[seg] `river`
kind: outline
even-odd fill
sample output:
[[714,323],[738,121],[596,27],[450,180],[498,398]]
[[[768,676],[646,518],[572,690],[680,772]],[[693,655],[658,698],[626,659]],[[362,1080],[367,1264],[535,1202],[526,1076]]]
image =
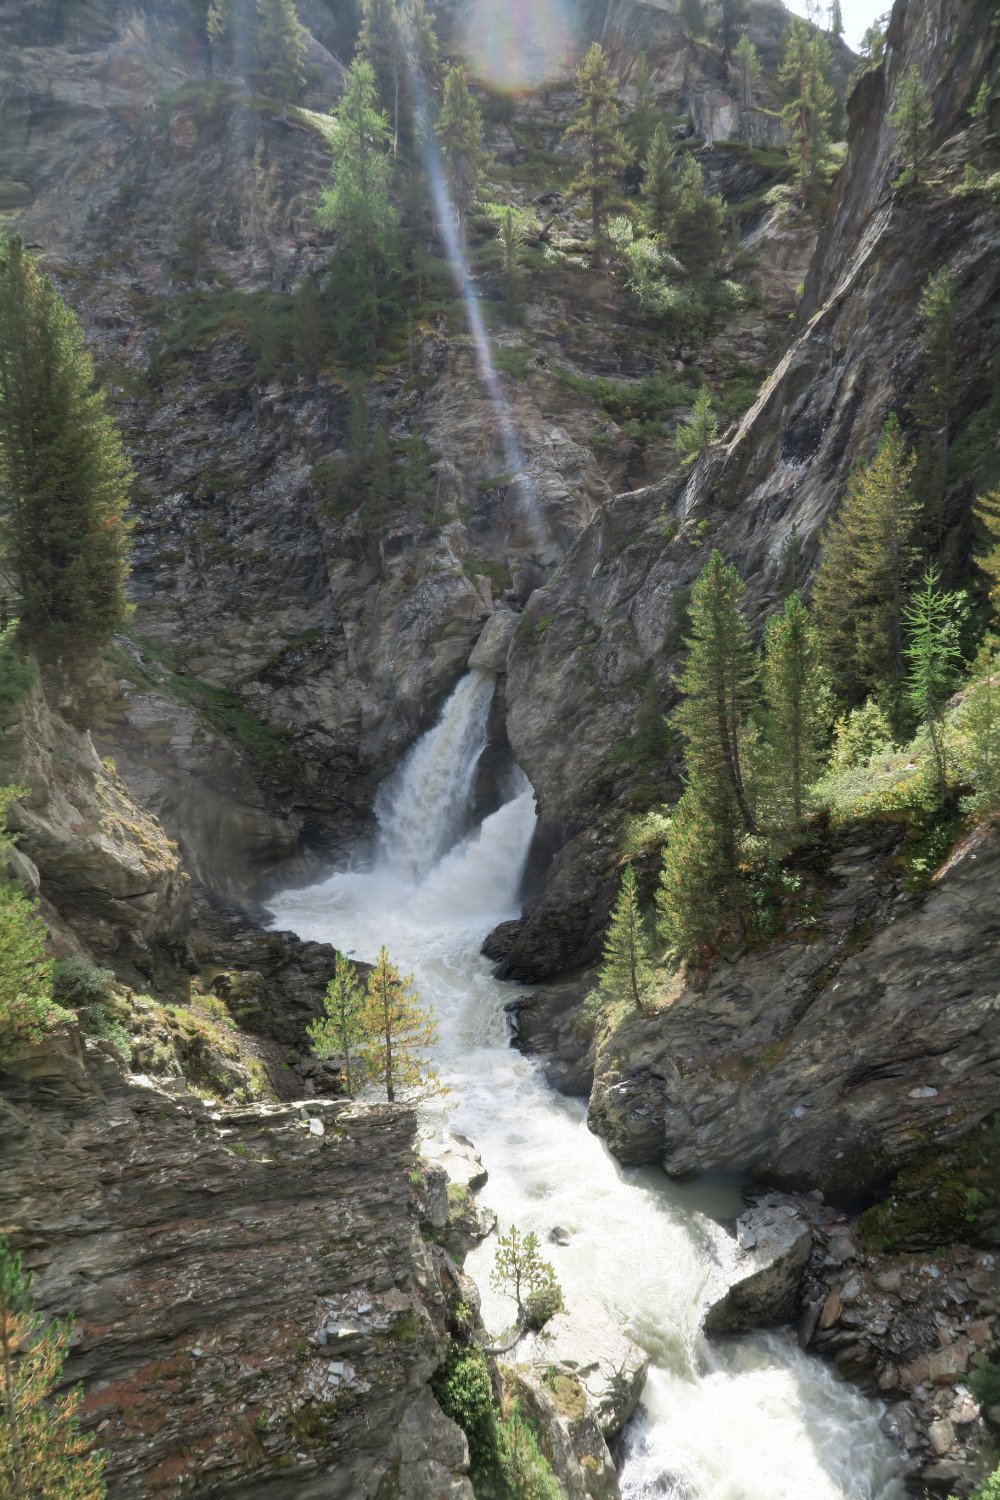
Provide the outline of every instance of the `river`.
[[[427,1129],[446,1124],[474,1140],[490,1176],[479,1198],[507,1225],[538,1231],[568,1301],[598,1299],[652,1358],[642,1406],[623,1439],[619,1479],[625,1500],[904,1500],[898,1455],[879,1430],[880,1410],[781,1333],[707,1342],[698,1329],[697,1308],[713,1255],[709,1220],[738,1212],[738,1199],[723,1186],[675,1184],[655,1170],[623,1169],[587,1127],[585,1106],[550,1090],[537,1064],[509,1047],[503,1009],[512,989],[494,979],[479,947],[491,927],[518,914],[518,887],[535,823],[533,794],[517,772],[507,802],[476,829],[466,830],[476,762],[482,750],[494,679],[487,673],[469,673],[457,686],[438,720],[384,785],[376,804],[380,833],[373,853],[310,888],[287,891],[271,899],[275,927],[334,944],[351,956],[372,961],[383,942],[436,1012],[441,1035],[435,1063],[449,1094],[427,1109]],[[484,1315],[497,1332],[510,1319],[510,1308],[498,1307],[487,1286],[494,1244],[488,1240],[469,1257],[466,1268],[484,1291]],[[565,1231],[566,1244],[546,1243],[556,1225]]]

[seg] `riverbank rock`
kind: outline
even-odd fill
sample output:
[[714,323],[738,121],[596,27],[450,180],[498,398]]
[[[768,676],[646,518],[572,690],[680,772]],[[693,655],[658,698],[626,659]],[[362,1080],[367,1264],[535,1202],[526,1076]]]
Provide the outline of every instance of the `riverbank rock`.
[[517,1363],[527,1363],[542,1373],[553,1370],[572,1376],[584,1390],[589,1408],[608,1443],[614,1441],[635,1411],[641,1398],[649,1363],[648,1356],[617,1326],[603,1306],[576,1301],[572,1308],[551,1318],[540,1333],[530,1333],[518,1343],[513,1357]]
[[496,1216],[492,1210],[480,1205],[475,1196],[488,1180],[488,1174],[473,1144],[465,1137],[455,1133],[441,1131],[422,1137],[420,1142],[421,1172],[424,1184],[420,1204],[421,1218],[429,1235],[460,1263],[472,1247],[486,1238],[496,1226]]
[[718,1262],[704,1294],[703,1325],[707,1333],[732,1333],[788,1322],[795,1312],[801,1279],[812,1245],[812,1230],[795,1206],[772,1195],[751,1206],[736,1222],[735,1236],[717,1241]]
[[[580,1008],[589,987],[584,980],[569,980],[551,984],[541,990],[518,994],[504,1006],[509,1019],[512,1044],[526,1054],[539,1056],[548,1081],[561,1092],[571,1096],[588,1098],[593,1082],[593,1062],[589,1035],[581,1025]],[[484,948],[484,953],[491,958],[497,950]],[[492,941],[503,930],[498,928],[488,941]]]
[[489,618],[473,649],[469,659],[469,668],[489,671],[499,674],[506,672],[508,652],[520,617],[518,613],[510,609],[500,609]]
[[540,1448],[547,1459],[566,1500],[621,1500],[618,1480],[607,1442],[578,1378],[561,1370],[551,1369],[543,1373],[537,1369],[520,1366],[515,1369],[503,1368],[505,1381],[533,1423],[539,1435]]

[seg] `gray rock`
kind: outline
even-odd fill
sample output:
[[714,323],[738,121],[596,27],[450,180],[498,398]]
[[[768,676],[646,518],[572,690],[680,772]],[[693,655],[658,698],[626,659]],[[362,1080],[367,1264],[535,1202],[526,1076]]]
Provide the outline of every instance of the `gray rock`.
[[540,1333],[530,1333],[518,1343],[514,1352],[514,1361],[531,1365],[543,1374],[551,1368],[575,1377],[583,1389],[589,1406],[607,1442],[613,1442],[634,1412],[640,1400],[649,1364],[648,1357],[615,1323],[602,1306],[577,1300],[572,1308],[551,1318]]
[[737,1222],[737,1239],[720,1238],[716,1246],[717,1263],[704,1292],[703,1326],[708,1333],[729,1333],[787,1322],[793,1315],[802,1274],[812,1246],[812,1232],[807,1222],[797,1214],[786,1213],[784,1204],[770,1206],[760,1205],[750,1208]]
[[510,609],[499,609],[488,619],[469,657],[469,668],[506,673],[509,649],[517,627],[519,615]]

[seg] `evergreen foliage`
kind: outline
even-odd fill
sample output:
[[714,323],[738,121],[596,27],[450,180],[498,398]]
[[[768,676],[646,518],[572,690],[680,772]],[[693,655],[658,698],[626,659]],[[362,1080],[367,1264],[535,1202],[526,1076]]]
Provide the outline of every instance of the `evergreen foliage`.
[[689,786],[683,793],[670,818],[656,900],[659,933],[667,949],[680,960],[697,962],[738,930],[739,923],[737,850],[730,827],[720,822],[701,799],[696,788]]
[[958,636],[958,596],[940,590],[938,572],[932,568],[926,571],[921,585],[903,609],[908,639],[904,651],[908,664],[906,691],[909,704],[929,738],[934,761],[937,799],[943,803],[947,793],[947,760],[943,710],[955,685],[961,654]]
[[790,133],[789,153],[794,167],[801,201],[806,204],[815,204],[829,156],[831,110],[836,97],[825,76],[829,66],[828,48],[824,38],[799,19],[794,17],[786,42],[778,77],[790,95],[783,111],[783,118]]
[[0,1491],[12,1500],[102,1500],[106,1493],[103,1477],[104,1455],[92,1451],[90,1440],[79,1431],[80,1386],[56,1397],[73,1327],[73,1319],[47,1324],[35,1310],[31,1278],[8,1239],[0,1237]]
[[918,69],[912,64],[900,81],[893,110],[889,116],[889,123],[897,134],[897,144],[903,169],[896,182],[896,187],[920,185],[923,163],[929,141],[932,118],[930,103]]
[[264,94],[282,102],[283,109],[300,98],[305,87],[304,56],[304,35],[298,19],[294,0],[210,0],[207,13],[207,28],[214,54],[229,69],[247,79]]
[[830,697],[817,634],[806,609],[797,593],[789,595],[782,613],[772,617],[766,625],[761,679],[763,695],[762,730],[766,752],[761,774],[764,779],[768,826],[782,840],[793,839],[802,833],[810,788],[821,774],[830,722]]
[[340,300],[336,321],[342,343],[371,358],[395,302],[396,286],[400,273],[398,216],[389,195],[391,164],[388,152],[390,133],[386,117],[378,107],[375,76],[370,62],[356,59],[350,69],[332,135],[333,185],[323,193],[317,215],[324,226],[337,230],[336,279]]
[[680,0],[679,11],[679,16],[684,33],[690,40],[697,40],[705,36],[706,28],[706,21],[703,0]]
[[836,38],[842,38],[844,31],[844,26],[841,0],[832,0],[830,15],[830,34]]
[[481,173],[483,128],[480,110],[469,89],[465,69],[461,66],[454,66],[445,74],[443,101],[437,132],[440,146],[458,219],[460,240],[464,243],[468,215],[475,202]]
[[675,433],[676,446],[682,457],[682,464],[692,464],[717,441],[717,422],[713,410],[711,394],[707,386],[702,386],[699,390],[689,417],[678,424]]
[[636,158],[642,161],[648,153],[656,125],[656,111],[653,97],[651,73],[648,56],[641,52],[637,60],[634,83],[635,87],[635,100],[628,124],[628,138]]
[[575,196],[589,200],[593,241],[592,264],[596,269],[602,264],[605,224],[608,211],[614,207],[619,195],[619,178],[629,163],[630,154],[620,127],[620,110],[616,99],[607,56],[600,44],[595,42],[588,51],[576,74],[581,101],[577,116],[565,133],[566,142],[579,141],[583,148],[581,171],[570,189]]
[[976,499],[973,510],[973,518],[982,540],[973,557],[974,564],[985,579],[994,616],[1000,621],[1000,487],[981,495]]
[[130,612],[124,592],[130,531],[125,517],[131,475],[103,393],[94,388],[94,367],[76,320],[17,235],[0,243],[0,495],[3,501],[3,551],[20,596],[17,608],[23,634],[40,652],[51,653],[98,648],[123,626]]
[[763,71],[756,47],[745,32],[740,37],[734,53],[740,84],[740,95],[743,106],[748,109],[753,107],[756,83]]
[[677,199],[670,223],[670,247],[691,279],[701,280],[715,270],[724,244],[726,221],[724,200],[719,196],[705,192],[703,171],[699,162],[689,153],[685,157],[677,182]]
[[801,541],[798,531],[797,523],[793,522],[790,531],[781,548],[777,578],[777,588],[778,598],[783,601],[801,589],[805,582],[806,572]]
[[928,529],[934,541],[939,544],[943,531],[943,504],[947,483],[949,431],[960,388],[955,359],[955,282],[946,266],[932,275],[923,288],[918,308],[922,329],[923,372],[913,405],[914,414],[925,434],[925,441],[929,448],[925,464],[928,497],[926,506]]
[[338,1058],[342,1061],[347,1095],[352,1097],[367,1082],[363,1060],[363,1045],[367,1039],[365,1029],[365,991],[355,966],[341,954],[336,953],[334,974],[327,986],[324,997],[324,1015],[310,1023],[307,1028],[313,1055],[322,1059]]
[[824,536],[822,561],[813,587],[812,604],[824,658],[839,696],[848,704],[859,703],[872,692],[886,691],[893,713],[898,709],[898,690],[903,671],[903,611],[918,555],[916,540],[921,511],[911,483],[915,459],[907,449],[898,422],[893,417],[887,422],[874,459],[854,469],[842,504]]
[[656,125],[643,165],[642,196],[649,233],[661,239],[667,240],[673,215],[678,205],[678,185],[674,169],[674,152],[666,125]]
[[750,0],[719,0],[719,29],[723,58],[726,63],[730,60],[742,27],[746,25],[750,18]]
[[316,381],[329,351],[329,338],[327,310],[316,273],[309,270],[296,296],[292,319],[293,360],[298,374],[308,381]]
[[405,61],[400,34],[400,12],[397,0],[361,0],[361,17],[355,61],[367,63],[371,67],[374,96],[370,102],[386,119],[395,155],[399,150],[402,96],[405,74]]
[[397,1090],[425,1091],[437,1087],[437,1077],[427,1063],[425,1053],[437,1041],[437,1028],[430,1011],[421,1006],[410,977],[402,978],[383,945],[369,975],[365,997],[359,1020],[360,1039],[356,1055],[366,1078],[385,1087],[388,1102],[395,1102]]
[[605,939],[599,981],[604,992],[614,1000],[626,1000],[639,1009],[654,981],[638,893],[638,886],[633,866],[629,862],[623,873],[619,894]]
[[563,1307],[562,1293],[551,1263],[542,1259],[537,1235],[533,1232],[523,1233],[512,1225],[507,1234],[499,1234],[490,1281],[495,1290],[512,1298],[516,1305],[516,1328],[520,1337],[528,1328],[538,1330]]
[[962,738],[962,769],[974,789],[963,805],[969,811],[983,814],[994,812],[1000,807],[1000,648],[995,640],[990,639],[982,646],[970,673],[971,684],[966,691],[958,715],[958,722]]
[[888,716],[875,697],[866,700],[864,704],[839,717],[834,727],[834,743],[830,767],[835,773],[867,765],[873,757],[891,750],[893,746],[893,728]]

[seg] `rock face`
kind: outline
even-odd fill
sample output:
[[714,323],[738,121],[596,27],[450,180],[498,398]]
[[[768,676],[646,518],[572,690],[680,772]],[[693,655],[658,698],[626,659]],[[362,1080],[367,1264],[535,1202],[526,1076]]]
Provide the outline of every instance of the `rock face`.
[[[547,584],[532,597],[512,648],[507,688],[510,743],[538,793],[540,818],[531,911],[505,962],[508,975],[538,981],[594,956],[614,893],[621,815],[633,786],[615,751],[631,732],[647,677],[654,674],[668,693],[681,644],[688,589],[712,547],[718,547],[747,580],[750,612],[758,619],[773,605],[783,545],[794,524],[808,564],[815,558],[821,528],[842,494],[852,464],[873,452],[885,418],[894,411],[905,419],[919,375],[918,302],[928,273],[947,264],[957,282],[957,360],[962,386],[954,421],[959,434],[984,403],[1000,305],[1000,211],[988,195],[955,192],[980,139],[966,112],[992,65],[997,39],[982,32],[972,0],[910,0],[895,6],[884,65],[864,78],[850,100],[849,154],[822,252],[809,271],[795,340],[727,446],[704,457],[685,478],[666,470],[658,484],[620,495],[599,510]],[[921,196],[891,191],[898,170],[896,134],[888,119],[899,78],[916,65],[934,105],[930,186]],[[972,490],[959,482],[948,499],[948,523],[960,530],[968,516]],[[658,774],[663,796],[677,790],[668,766]]]
[[34,1271],[40,1309],[77,1320],[67,1378],[83,1380],[85,1422],[109,1450],[108,1485],[115,1500],[193,1492],[241,1497],[391,1497],[395,1500],[470,1500],[465,1437],[437,1411],[426,1385],[445,1348],[445,1303],[458,1281],[453,1261],[419,1236],[409,1176],[415,1168],[413,1115],[406,1109],[325,1102],[215,1110],[192,1095],[169,1095],[141,1079],[128,1080],[101,1047],[58,1035],[0,1071],[0,1217]]
[[718,1264],[706,1288],[703,1327],[707,1333],[733,1333],[789,1321],[796,1308],[802,1274],[812,1249],[812,1230],[795,1206],[772,1197],[757,1203],[737,1220],[735,1238],[720,1243]]
[[589,1121],[624,1161],[660,1161],[670,1173],[748,1168],[771,1181],[859,1196],[884,1186],[891,1169],[936,1145],[960,1138],[995,1111],[1000,1085],[1000,1036],[995,981],[1000,968],[1000,915],[991,895],[1000,879],[1000,836],[984,829],[965,844],[924,896],[900,888],[885,851],[868,844],[846,847],[831,865],[818,927],[807,941],[786,941],[719,966],[700,989],[690,985],[656,1018],[630,1020],[600,1044]]
[[514,1355],[515,1362],[533,1365],[543,1374],[551,1369],[570,1375],[582,1386],[590,1409],[605,1439],[613,1444],[639,1404],[650,1361],[643,1351],[619,1329],[612,1326],[604,1309],[577,1301],[572,1308],[551,1318],[541,1332],[526,1335],[517,1346]]

